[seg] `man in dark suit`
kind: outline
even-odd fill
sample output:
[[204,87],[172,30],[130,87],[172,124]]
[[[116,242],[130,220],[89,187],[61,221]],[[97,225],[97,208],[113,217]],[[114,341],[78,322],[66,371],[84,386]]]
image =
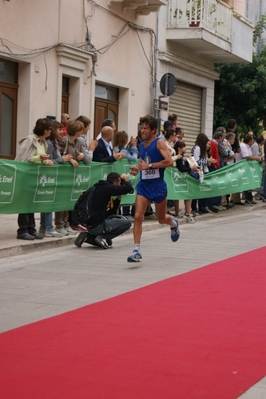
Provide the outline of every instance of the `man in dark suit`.
[[111,142],[113,137],[114,131],[110,126],[104,126],[101,131],[102,136],[103,137],[98,140],[98,145],[95,149],[93,155],[93,161],[98,162],[114,162],[118,160],[120,160],[126,156],[126,154],[121,152],[122,153],[118,153],[114,152],[110,145]]

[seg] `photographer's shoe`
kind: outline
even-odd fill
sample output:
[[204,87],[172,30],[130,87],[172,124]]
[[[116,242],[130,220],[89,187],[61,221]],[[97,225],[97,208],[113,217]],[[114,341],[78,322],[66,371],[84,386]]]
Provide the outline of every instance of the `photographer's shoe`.
[[108,249],[109,247],[105,240],[99,236],[96,236],[95,241],[98,245],[104,249]]
[[87,237],[87,233],[85,232],[81,232],[78,236],[74,242],[75,245],[79,248],[80,248],[86,239]]
[[88,231],[86,227],[80,224],[78,225],[72,225],[71,228],[72,230],[77,231],[87,232]]
[[136,250],[134,250],[132,255],[131,255],[127,258],[127,262],[139,262],[142,258],[142,256],[140,252]]
[[108,247],[109,249],[113,248],[112,241],[111,239],[107,238],[106,237],[106,242],[108,245]]

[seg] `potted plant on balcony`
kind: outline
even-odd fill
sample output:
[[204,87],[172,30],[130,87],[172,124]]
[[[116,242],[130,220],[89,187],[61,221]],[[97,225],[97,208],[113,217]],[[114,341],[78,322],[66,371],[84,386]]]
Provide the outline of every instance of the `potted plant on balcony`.
[[[187,7],[186,14],[187,18],[191,20],[189,26],[194,27],[195,27],[199,26],[201,18],[202,6],[203,8],[204,6],[204,0],[186,0]],[[211,14],[216,11],[217,7],[217,3],[221,2],[219,1],[221,0],[213,0],[213,2],[210,9],[210,14]],[[181,18],[183,14],[183,11],[179,9],[175,9],[174,18],[182,19]],[[192,6],[191,7],[188,5],[192,4]],[[203,1],[203,7],[202,5],[202,1]]]

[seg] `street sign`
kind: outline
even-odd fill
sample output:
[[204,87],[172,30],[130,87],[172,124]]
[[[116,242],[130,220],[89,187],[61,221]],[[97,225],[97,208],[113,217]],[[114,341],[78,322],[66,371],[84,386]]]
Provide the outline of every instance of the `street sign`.
[[168,111],[168,102],[157,99],[154,99],[154,109],[162,110],[164,111]]
[[170,73],[167,73],[161,78],[160,83],[160,87],[161,91],[164,96],[170,96],[175,92],[177,85],[177,81],[174,75]]

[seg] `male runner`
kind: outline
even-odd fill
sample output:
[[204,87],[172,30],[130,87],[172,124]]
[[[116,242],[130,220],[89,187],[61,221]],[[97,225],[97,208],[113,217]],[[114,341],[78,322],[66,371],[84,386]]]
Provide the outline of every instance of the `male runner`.
[[140,118],[142,141],[139,148],[140,157],[140,161],[137,167],[131,168],[131,174],[136,175],[140,170],[140,180],[136,187],[137,192],[135,206],[135,218],[133,231],[135,247],[132,254],[127,259],[128,262],[139,262],[142,258],[140,251],[140,243],[142,231],[142,224],[145,212],[148,205],[151,201],[155,203],[155,209],[159,224],[166,224],[170,225],[171,231],[171,238],[174,243],[179,239],[180,233],[178,227],[178,222],[177,218],[173,218],[166,213],[167,195],[167,187],[164,178],[164,169],[173,165],[173,161],[164,141],[156,136],[157,124],[157,120],[150,114]]

